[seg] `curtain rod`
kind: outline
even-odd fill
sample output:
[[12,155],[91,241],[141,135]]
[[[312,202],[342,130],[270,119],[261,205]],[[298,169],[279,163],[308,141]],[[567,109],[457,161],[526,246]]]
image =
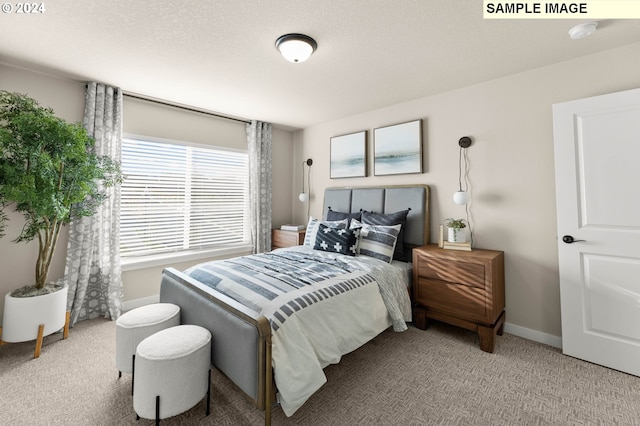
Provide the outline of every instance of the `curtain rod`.
[[141,100],[155,103],[166,106],[182,109],[187,111],[199,113],[225,119],[230,120],[246,123],[250,124],[252,122],[245,119],[236,118],[223,115],[208,111],[172,103],[152,98],[149,98],[144,96],[126,92],[123,91],[123,96]]

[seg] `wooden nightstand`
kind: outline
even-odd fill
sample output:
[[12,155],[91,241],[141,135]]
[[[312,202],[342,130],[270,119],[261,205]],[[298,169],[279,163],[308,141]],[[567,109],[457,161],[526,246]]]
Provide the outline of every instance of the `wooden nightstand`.
[[305,236],[306,230],[298,231],[287,231],[279,229],[272,229],[272,249],[288,247],[295,246],[303,244]]
[[478,332],[481,348],[485,352],[494,352],[495,334],[502,335],[505,321],[504,260],[504,253],[500,251],[477,249],[470,251],[446,250],[434,245],[427,245],[413,250],[413,286],[414,316],[416,327],[420,329],[426,329],[430,318]]

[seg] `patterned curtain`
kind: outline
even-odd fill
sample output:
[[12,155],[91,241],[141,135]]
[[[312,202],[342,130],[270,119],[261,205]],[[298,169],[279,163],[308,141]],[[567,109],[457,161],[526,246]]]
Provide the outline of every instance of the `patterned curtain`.
[[[120,185],[108,188],[108,196],[95,215],[81,218],[72,222],[70,226],[64,279],[69,286],[67,309],[71,311],[71,326],[76,322],[101,316],[115,320],[120,316],[123,302],[123,293],[119,249],[119,229]],[[120,89],[92,82],[87,87],[83,125],[96,142],[96,153],[120,161],[121,155],[122,123],[122,93]]]
[[260,253],[271,250],[272,178],[272,151],[271,124],[255,121],[246,124],[246,129],[249,154],[249,183],[251,234],[254,253]]

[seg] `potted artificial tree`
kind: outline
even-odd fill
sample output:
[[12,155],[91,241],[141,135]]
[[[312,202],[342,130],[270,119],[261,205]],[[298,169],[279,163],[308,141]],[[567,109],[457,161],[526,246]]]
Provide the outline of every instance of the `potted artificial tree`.
[[464,230],[462,229],[466,228],[466,219],[457,219],[449,218],[445,220],[445,224],[448,229],[448,242],[466,242],[466,235]]
[[72,124],[54,116],[52,109],[41,106],[33,99],[22,94],[0,91],[0,236],[4,236],[7,217],[4,210],[11,209],[23,214],[26,222],[15,242],[27,242],[37,239],[39,246],[38,255],[35,264],[35,281],[13,291],[5,296],[1,341],[10,342],[19,342],[37,339],[35,357],[39,355],[42,338],[65,327],[65,338],[68,330],[67,299],[67,286],[47,282],[47,276],[61,229],[74,218],[93,215],[105,197],[104,189],[121,181],[119,164],[108,157],[97,155],[94,150],[95,141],[79,123]]

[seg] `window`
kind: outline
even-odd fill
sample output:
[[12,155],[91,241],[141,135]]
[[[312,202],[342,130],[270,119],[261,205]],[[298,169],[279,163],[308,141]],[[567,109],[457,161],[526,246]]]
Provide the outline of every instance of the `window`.
[[122,148],[122,170],[125,177],[121,193],[120,244],[121,256],[126,258],[245,244],[249,243],[248,216],[248,155],[245,151],[189,145],[173,141],[169,143],[164,141],[124,138]]

